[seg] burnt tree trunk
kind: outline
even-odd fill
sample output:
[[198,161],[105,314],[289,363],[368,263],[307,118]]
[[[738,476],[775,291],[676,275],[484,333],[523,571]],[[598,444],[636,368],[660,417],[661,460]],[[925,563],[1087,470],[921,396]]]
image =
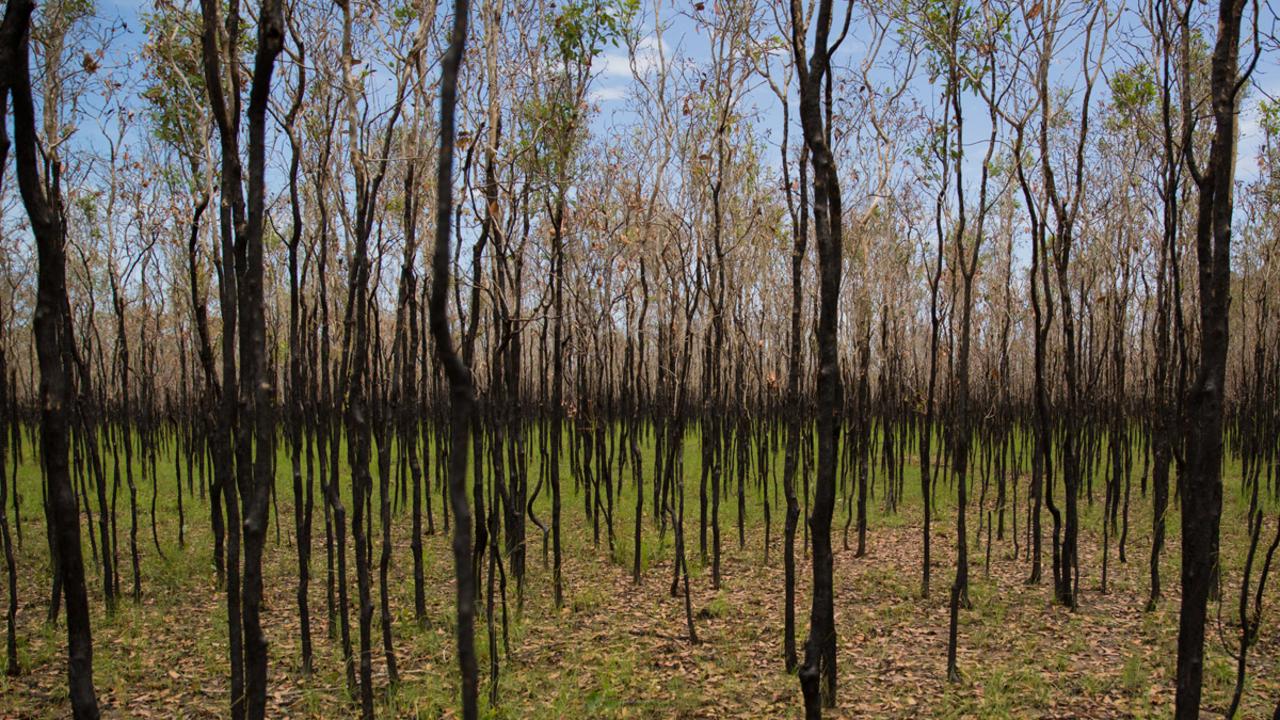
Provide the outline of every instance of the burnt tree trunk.
[[458,660],[462,676],[463,718],[473,720],[477,717],[477,662],[474,649],[475,589],[471,543],[472,521],[466,495],[466,463],[475,392],[470,372],[456,352],[448,321],[446,304],[450,273],[453,196],[454,124],[459,70],[465,49],[469,8],[469,0],[455,0],[453,25],[448,48],[442,61],[440,93],[440,145],[437,173],[436,233],[432,264],[433,273],[429,306],[430,330],[435,343],[437,357],[445,372],[450,392],[450,443],[448,477],[449,500],[454,513],[453,546],[456,582]]
[[33,329],[40,376],[40,450],[49,493],[54,542],[58,557],[57,567],[66,601],[68,652],[68,681],[73,714],[77,720],[100,717],[92,676],[92,642],[77,505],[68,466],[70,439],[69,411],[75,394],[71,371],[75,349],[66,286],[65,227],[60,190],[60,169],[56,160],[51,164],[50,175],[42,178],[29,65],[29,26],[34,4],[28,0],[8,0],[0,30],[0,105],[8,94],[12,99],[16,174],[38,251],[37,290]]
[[[1238,96],[1253,67],[1239,72],[1239,47],[1244,0],[1221,0],[1218,9],[1217,37],[1211,60],[1210,89],[1214,126],[1207,165],[1201,174],[1193,161],[1187,163],[1199,191],[1195,235],[1199,285],[1198,306],[1201,332],[1198,367],[1187,398],[1186,472],[1178,474],[1182,500],[1182,589],[1176,671],[1177,686],[1175,715],[1179,720],[1199,717],[1204,666],[1204,640],[1207,604],[1216,576],[1222,498],[1223,412],[1228,343],[1234,170]],[[1191,142],[1184,142],[1183,150],[1190,161],[1193,150]],[[1189,59],[1184,52],[1184,78]],[[1184,20],[1183,34],[1189,33]],[[1187,140],[1191,129],[1188,119]]]

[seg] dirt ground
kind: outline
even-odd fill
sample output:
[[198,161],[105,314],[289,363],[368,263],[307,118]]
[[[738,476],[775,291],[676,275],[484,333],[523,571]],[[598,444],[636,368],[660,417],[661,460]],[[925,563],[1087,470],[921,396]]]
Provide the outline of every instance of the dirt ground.
[[[1015,557],[1011,530],[988,550],[977,512],[971,513],[971,609],[961,612],[958,684],[945,680],[948,588],[953,576],[954,522],[946,507],[934,524],[932,593],[920,599],[921,536],[918,504],[891,515],[875,504],[864,558],[841,546],[842,509],[837,512],[835,564],[839,697],[830,717],[1051,718],[1168,717],[1172,711],[1177,618],[1176,514],[1164,563],[1165,600],[1155,612],[1145,612],[1149,536],[1134,488],[1135,523],[1127,542],[1128,562],[1119,564],[1112,544],[1107,593],[1101,593],[1096,507],[1087,511],[1081,550],[1081,599],[1074,613],[1052,603],[1046,515],[1045,583],[1028,587],[1026,556]],[[518,610],[514,578],[507,577],[508,612],[494,611],[499,677],[496,704],[488,704],[490,657],[483,589],[477,624],[482,716],[502,718],[752,718],[801,716],[798,681],[782,669],[783,580],[781,516],[775,507],[767,565],[762,520],[754,509],[741,550],[732,511],[723,520],[723,585],[717,592],[699,561],[695,487],[689,497],[692,602],[699,644],[687,641],[683,598],[670,595],[672,533],[661,540],[646,518],[643,583],[631,582],[631,515],[620,501],[613,554],[605,532],[595,548],[580,503],[570,493],[564,502],[566,607],[555,610],[537,530],[532,525],[524,606]],[[156,554],[144,505],[139,529],[143,600],[132,602],[125,512],[120,512],[121,578],[127,594],[112,617],[105,613],[96,564],[87,565],[93,612],[95,679],[105,718],[225,717],[228,705],[224,596],[214,584],[206,506],[187,497],[186,549],[179,549],[173,498],[161,492],[158,531],[166,556]],[[376,609],[372,656],[380,717],[452,717],[457,711],[457,665],[454,654],[452,560],[444,532],[425,537],[428,619],[420,629],[412,617],[412,574],[406,509],[398,516],[390,586],[400,684],[389,688]],[[317,511],[310,597],[316,652],[314,673],[302,676],[290,490],[281,482],[279,539],[267,538],[265,627],[270,645],[269,717],[350,717],[358,711],[347,694],[339,645],[328,636],[323,518]],[[0,680],[0,718],[67,718],[63,627],[45,623],[48,572],[43,523],[27,489],[18,620],[22,675]],[[1237,552],[1227,552],[1223,607],[1212,606],[1205,693],[1207,709],[1224,711],[1234,679],[1238,580]],[[1280,628],[1273,609],[1251,654],[1242,718],[1269,718],[1280,697]],[[800,537],[798,546],[798,644],[807,630],[809,561]],[[1224,548],[1242,536],[1234,503],[1224,518]],[[1273,581],[1267,602],[1272,609],[1280,599]],[[359,648],[354,609],[351,633]]]

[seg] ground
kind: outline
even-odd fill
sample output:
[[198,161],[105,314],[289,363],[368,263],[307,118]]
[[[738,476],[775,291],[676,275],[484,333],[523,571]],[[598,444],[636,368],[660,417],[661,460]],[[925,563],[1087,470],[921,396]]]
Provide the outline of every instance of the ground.
[[[1100,490],[1092,506],[1082,501],[1081,598],[1075,613],[1052,603],[1046,512],[1044,584],[1028,585],[1025,546],[1015,559],[1012,528],[988,549],[976,509],[969,515],[972,609],[961,613],[958,684],[945,680],[948,587],[953,577],[954,519],[945,487],[938,494],[931,595],[920,599],[921,531],[917,477],[908,472],[906,503],[894,514],[872,500],[867,552],[862,558],[842,545],[843,499],[837,511],[835,568],[840,697],[831,717],[1048,718],[1168,717],[1171,713],[1177,624],[1177,513],[1170,513],[1170,541],[1164,557],[1165,599],[1154,612],[1146,612],[1150,501],[1133,486],[1127,563],[1118,563],[1113,540],[1107,592],[1100,589]],[[723,586],[716,592],[698,557],[697,473],[690,470],[686,498],[697,645],[687,642],[683,599],[670,595],[672,533],[661,538],[646,514],[643,582],[631,583],[632,495],[618,502],[613,553],[605,532],[595,547],[581,501],[566,474],[564,575],[566,607],[555,610],[537,528],[530,526],[529,572],[523,610],[516,610],[514,582],[508,583],[508,653],[500,649],[497,703],[489,705],[489,648],[482,594],[477,626],[482,714],[494,718],[749,718],[801,716],[798,682],[782,666],[782,520],[776,488],[771,486],[772,535],[765,564],[762,508],[757,491],[749,488],[745,546],[738,547],[735,497],[722,506]],[[228,703],[224,594],[214,584],[207,505],[186,496],[186,547],[178,548],[175,476],[167,461],[158,474],[157,531],[165,556],[159,556],[150,538],[150,481],[138,483],[143,601],[130,601],[127,492],[122,487],[119,504],[121,578],[126,595],[112,616],[105,611],[98,572],[85,537],[93,625],[95,681],[105,717],[225,717]],[[264,624],[270,645],[269,717],[348,717],[355,712],[345,686],[338,644],[328,639],[323,518],[317,511],[310,596],[316,653],[314,674],[301,675],[291,489],[282,457],[277,507],[266,551]],[[457,713],[457,664],[454,656],[452,562],[447,533],[425,537],[428,621],[421,629],[413,620],[408,507],[397,510],[391,586],[400,686],[388,688],[376,610],[372,644],[379,717],[451,717]],[[20,562],[18,630],[22,675],[0,678],[0,718],[67,717],[63,629],[45,623],[49,574],[38,478],[29,462],[21,472],[23,534]],[[1239,568],[1243,565],[1243,504],[1229,478],[1224,530],[1223,604],[1211,606],[1205,703],[1210,710],[1224,711],[1234,682]],[[1240,717],[1268,718],[1280,697],[1280,626],[1271,612],[1249,657],[1249,678]],[[798,643],[807,629],[809,560],[798,537]],[[1266,600],[1272,609],[1280,599],[1274,579]],[[503,623],[500,598],[494,621]]]

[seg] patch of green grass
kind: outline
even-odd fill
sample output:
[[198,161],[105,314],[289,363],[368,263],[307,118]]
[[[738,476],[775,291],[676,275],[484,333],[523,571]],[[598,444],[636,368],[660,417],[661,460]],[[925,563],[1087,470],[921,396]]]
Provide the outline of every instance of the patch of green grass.
[[[651,513],[653,439],[646,435],[641,551],[645,601],[658,597],[650,612],[670,612],[656,635],[627,635],[630,584],[636,492],[627,467],[614,498],[615,545],[609,552],[603,518],[597,547],[565,453],[562,478],[566,611],[557,612],[550,601],[550,572],[542,566],[541,535],[530,525],[526,610],[517,615],[512,568],[507,565],[512,656],[502,655],[498,706],[487,705],[489,643],[483,606],[476,620],[483,718],[653,716],[701,715],[729,700],[798,702],[795,679],[781,671],[764,673],[750,646],[764,646],[771,663],[780,655],[780,614],[759,608],[780,594],[783,524],[780,451],[774,458],[769,484],[773,545],[763,566],[763,504],[754,468],[747,479],[746,548],[737,544],[736,470],[725,474],[728,495],[720,505],[725,590],[714,592],[699,553],[700,437],[695,426],[684,441],[685,542],[701,649],[683,647],[683,599],[668,596],[675,533],[659,533]],[[1072,696],[1126,693],[1133,704],[1125,712],[1167,715],[1168,705],[1153,704],[1148,690],[1171,685],[1177,629],[1177,505],[1168,516],[1169,540],[1162,561],[1166,597],[1161,607],[1122,629],[1135,644],[1109,662],[1083,667],[1097,625],[1048,607],[1048,589],[1012,587],[999,570],[1010,561],[1011,539],[994,547],[991,579],[982,577],[983,542],[971,542],[970,597],[975,607],[961,613],[962,684],[939,684],[918,695],[920,713],[942,717],[1027,717]],[[178,547],[176,478],[169,457],[157,466],[156,529],[165,557],[151,543],[151,478],[138,479],[138,535],[144,604],[134,605],[128,543],[129,498],[123,483],[118,500],[119,572],[124,595],[114,616],[103,611],[100,574],[90,555],[88,529],[97,530],[96,495],[87,506],[95,522],[82,533],[95,635],[95,681],[117,699],[129,699],[157,687],[186,690],[206,683],[210,707],[225,708],[227,651],[224,594],[214,586],[208,503],[184,487],[186,547]],[[903,657],[879,641],[901,642],[900,628],[936,624],[943,632],[910,636],[907,657],[929,656],[945,646],[945,607],[954,543],[954,487],[942,476],[935,497],[935,545],[934,592],[928,604],[919,600],[919,565],[903,566],[885,558],[881,532],[918,549],[920,506],[919,470],[910,464],[897,510],[885,509],[883,480],[868,499],[870,557],[854,559],[839,546],[847,506],[839,503],[834,525],[838,564],[836,598],[841,637],[861,636],[852,656],[841,650],[841,682],[882,688],[846,669]],[[457,711],[459,695],[455,652],[451,556],[442,520],[439,488],[430,469],[437,535],[424,539],[429,623],[421,630],[413,619],[407,503],[395,509],[395,556],[389,588],[404,682],[390,693],[376,674],[378,716],[437,718]],[[282,446],[265,565],[273,688],[286,687],[289,715],[344,716],[352,713],[338,644],[326,638],[324,524],[319,501],[314,520],[310,595],[316,673],[300,677],[293,594],[296,578],[290,464]],[[49,570],[38,474],[29,451],[19,477],[25,540],[19,560],[23,603],[18,647],[25,666],[62,678],[64,631],[42,623]],[[1128,566],[1112,561],[1112,596],[1145,595],[1151,500],[1141,496],[1134,479]],[[1223,518],[1224,595],[1230,596],[1243,560],[1243,512],[1236,468],[1229,471]],[[29,714],[21,707],[32,691],[29,681],[0,678],[0,715],[65,716],[52,690],[39,710]],[[1210,643],[1205,692],[1221,700],[1234,682],[1234,665],[1216,643]],[[802,517],[797,539],[799,640],[803,643],[809,566]],[[1249,668],[1261,677],[1249,717],[1265,696],[1274,696],[1273,657],[1264,647]],[[1082,500],[1082,545],[1092,553],[1101,526],[1101,503]],[[150,665],[138,659],[142,645],[163,635],[183,635],[180,653],[155,651]],[[155,675],[155,657],[183,660],[180,680]],[[353,642],[357,642],[354,562],[348,563]],[[550,493],[545,485],[534,505],[538,518],[550,522]],[[1097,580],[1096,554],[1082,561],[1082,588]],[[380,620],[374,609],[374,672],[381,670]],[[341,460],[339,485],[350,513],[348,465]],[[375,487],[373,529],[375,566],[381,544]],[[1053,614],[1054,629],[1033,625],[1045,613]],[[1045,570],[1048,574],[1049,524],[1045,515]],[[1087,589],[1082,598],[1085,614],[1097,596]],[[684,656],[680,668],[660,662],[674,656]],[[538,458],[537,433],[533,433],[529,456]],[[536,461],[530,465],[530,487],[539,473]],[[976,519],[976,489],[969,505]]]
[[1126,657],[1121,674],[1121,685],[1131,694],[1136,694],[1144,690],[1149,685],[1150,677],[1150,671],[1146,666],[1142,655],[1138,653],[1131,653]]
[[711,598],[709,602],[698,611],[698,616],[705,619],[714,618],[721,618],[726,616],[731,613],[733,609],[723,592],[719,592]]
[[1116,687],[1115,680],[1104,675],[1086,674],[1080,677],[1079,686],[1081,691],[1086,695],[1096,697],[1105,695]]
[[571,607],[573,611],[579,613],[591,611],[596,609],[605,603],[606,599],[604,592],[600,588],[588,586],[575,589],[572,593]]

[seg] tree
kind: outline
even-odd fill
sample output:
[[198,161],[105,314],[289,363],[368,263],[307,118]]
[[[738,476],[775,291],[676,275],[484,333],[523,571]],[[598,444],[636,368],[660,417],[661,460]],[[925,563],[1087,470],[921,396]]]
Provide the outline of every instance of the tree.
[[[213,0],[202,0],[201,48],[206,89],[220,140],[222,201],[219,214],[224,269],[223,410],[219,432],[234,432],[236,487],[224,487],[228,524],[232,526],[228,546],[228,614],[231,660],[231,713],[234,719],[265,717],[267,674],[267,643],[261,626],[262,586],[262,561],[274,468],[274,387],[267,364],[263,276],[263,243],[265,206],[266,117],[275,61],[284,44],[283,5],[277,0],[264,0],[259,11],[257,40],[245,119],[248,123],[247,190],[240,152],[240,75],[238,67],[240,17],[234,5],[226,20],[227,38],[219,37],[221,9]],[[243,575],[232,570],[239,562],[239,533],[243,538]],[[233,383],[238,363],[238,384]],[[234,528],[243,518],[243,528]]]
[[807,33],[799,0],[790,0],[791,42],[799,85],[801,123],[812,166],[813,226],[818,255],[819,300],[815,334],[818,351],[816,380],[818,459],[813,510],[809,520],[812,533],[813,592],[809,631],[800,678],[808,718],[819,718],[822,705],[833,707],[836,699],[836,633],[834,621],[833,567],[830,533],[835,500],[837,449],[841,387],[838,354],[838,309],[842,263],[841,225],[843,220],[839,179],[830,145],[830,86],[827,79],[831,57],[848,30],[848,14],[842,34],[831,43],[832,2],[820,0],[814,26],[814,48],[806,63]]
[[[1220,0],[1217,13],[1217,34],[1212,53],[1209,98],[1214,125],[1206,164],[1200,165],[1189,137],[1194,130],[1191,97],[1183,95],[1184,139],[1181,147],[1197,191],[1195,243],[1199,283],[1197,301],[1201,331],[1198,364],[1187,397],[1186,473],[1178,476],[1183,505],[1181,524],[1182,538],[1181,600],[1176,673],[1177,685],[1175,716],[1180,719],[1199,717],[1204,666],[1204,639],[1207,601],[1217,575],[1219,529],[1222,501],[1223,414],[1230,321],[1232,215],[1234,210],[1235,152],[1239,96],[1258,62],[1255,4],[1253,59],[1241,68],[1239,52],[1245,0]],[[1185,87],[1189,73],[1189,2],[1180,20],[1183,48],[1181,70]]]
[[432,259],[433,273],[429,306],[430,330],[435,343],[437,357],[445,372],[450,392],[450,447],[448,477],[449,498],[454,512],[453,548],[456,582],[458,660],[462,676],[463,718],[473,720],[477,717],[477,668],[474,647],[475,582],[471,556],[471,516],[465,492],[467,449],[475,393],[470,371],[457,355],[449,328],[446,307],[451,251],[451,232],[453,220],[453,158],[455,139],[454,121],[457,98],[458,75],[465,49],[469,8],[469,0],[454,0],[454,16],[449,45],[441,64],[440,103],[440,144],[436,179],[435,244]]
[[[76,392],[71,368],[76,351],[66,287],[65,227],[57,156],[42,178],[29,61],[29,33],[34,3],[27,0],[8,0],[0,32],[0,107],[6,103],[6,96],[12,100],[14,149],[19,187],[36,242],[39,259],[37,300],[34,321],[34,333],[40,373],[40,428],[41,456],[50,492],[59,573],[67,607],[68,677],[73,714],[79,720],[95,720],[100,714],[93,684],[92,641],[76,502],[68,467],[70,435],[69,412]],[[8,147],[10,139],[0,123],[0,146]]]

